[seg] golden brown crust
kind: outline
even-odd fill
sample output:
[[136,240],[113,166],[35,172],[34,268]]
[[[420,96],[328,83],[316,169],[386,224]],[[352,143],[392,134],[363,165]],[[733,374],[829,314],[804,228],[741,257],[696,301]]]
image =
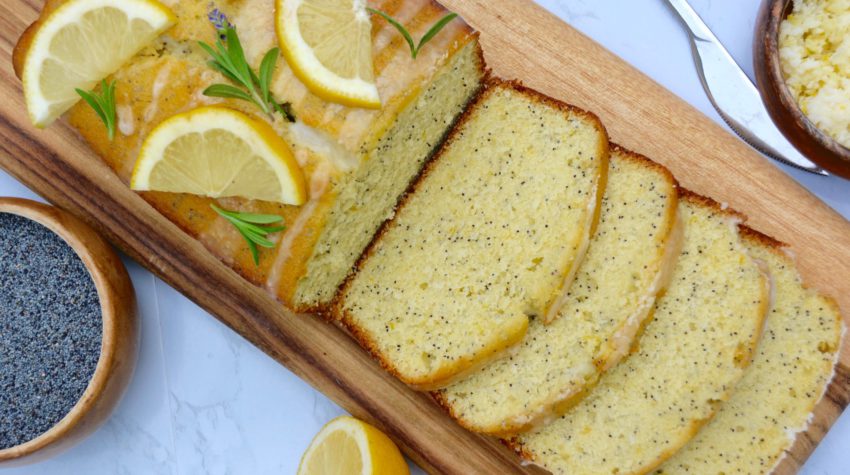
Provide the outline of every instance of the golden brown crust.
[[472,431],[507,440],[515,436],[538,428],[565,413],[582,401],[592,390],[598,382],[599,378],[595,379],[579,390],[575,391],[571,396],[558,401],[554,404],[551,412],[542,413],[521,424],[506,425],[502,427],[485,427],[473,424],[466,418],[457,413],[446,398],[445,394],[442,390],[429,391],[430,395],[441,408],[453,419],[466,429]]
[[607,130],[601,120],[596,114],[559,100],[546,95],[536,90],[526,86],[520,80],[506,80],[494,77],[488,82],[488,89],[509,88],[538,102],[560,110],[566,113],[578,115],[595,123],[597,128],[604,134],[606,138],[605,156],[609,156],[608,138],[609,136]]
[[739,227],[741,236],[744,240],[755,244],[759,244],[781,254],[786,257],[784,250],[789,246],[771,237],[746,225],[740,225]]
[[665,176],[668,181],[672,182],[677,189],[681,188],[679,182],[668,168],[646,156],[628,149],[618,144],[612,142],[610,145],[611,153],[616,153],[625,159],[643,164],[645,166],[654,169]]
[[732,218],[738,219],[742,222],[746,222],[747,218],[745,214],[718,202],[713,199],[697,193],[682,187],[679,187],[680,200],[710,208],[719,214],[722,214]]
[[429,391],[448,386],[466,374],[477,369],[491,361],[506,349],[521,341],[525,334],[525,330],[518,332],[514,332],[515,337],[509,340],[498,341],[484,348],[477,354],[465,357],[451,365],[443,367],[429,378],[412,379],[402,374],[394,364],[388,360],[378,347],[373,337],[363,330],[352,321],[348,312],[343,312],[342,317],[338,321],[361,346],[369,352],[372,356],[383,368],[405,384],[419,391]]
[[535,461],[535,457],[533,453],[529,452],[519,440],[515,436],[510,438],[505,438],[499,439],[502,444],[510,450],[517,454],[520,458],[526,461],[534,463]]
[[13,68],[18,80],[22,78],[25,57],[40,26],[48,15],[69,0],[46,0],[38,18],[24,31],[13,49],[12,60],[13,58]]
[[38,19],[37,21],[31,24],[23,33],[14,47],[12,54],[12,60],[14,72],[18,79],[21,80],[23,76],[23,69],[25,56],[31,45],[40,22]]
[[453,408],[448,402],[445,396],[444,391],[438,390],[434,391],[430,391],[429,394],[440,407],[453,419],[463,426],[466,427],[463,422],[461,417],[455,412]]

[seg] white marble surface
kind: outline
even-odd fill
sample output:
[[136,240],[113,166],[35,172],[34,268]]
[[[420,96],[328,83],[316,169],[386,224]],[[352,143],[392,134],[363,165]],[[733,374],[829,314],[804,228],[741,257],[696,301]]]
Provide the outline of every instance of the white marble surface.
[[[293,474],[303,450],[320,427],[342,410],[136,264],[127,261],[140,302],[142,321],[142,347],[137,371],[127,394],[113,418],[99,431],[77,447],[48,462],[3,472],[12,475],[59,474]],[[699,84],[684,32],[662,0],[540,0],[545,7],[601,43],[719,122]],[[745,69],[751,73],[750,43],[758,0],[692,0],[692,4]],[[843,415],[803,469],[803,473],[837,475],[850,473],[850,414]],[[788,172],[844,215],[850,217],[850,183],[836,178],[822,179],[785,168]],[[0,196],[36,196],[0,170]]]

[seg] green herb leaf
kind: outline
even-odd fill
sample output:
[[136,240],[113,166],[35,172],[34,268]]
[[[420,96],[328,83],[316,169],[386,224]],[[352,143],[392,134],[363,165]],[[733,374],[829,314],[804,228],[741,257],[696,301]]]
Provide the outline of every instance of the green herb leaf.
[[230,85],[220,84],[215,84],[210,86],[203,91],[203,94],[209,97],[230,98],[234,98],[249,101],[253,100],[250,95],[242,90]]
[[108,137],[110,141],[114,140],[117,121],[116,105],[115,100],[115,81],[109,84],[103,79],[100,86],[100,93],[88,92],[77,88],[76,91],[85,102],[89,104],[107,128]]
[[283,222],[283,218],[276,215],[269,215],[237,212],[224,209],[219,207],[214,204],[210,204],[211,208],[218,214],[233,225],[246,241],[251,252],[255,264],[259,266],[259,251],[257,246],[268,248],[273,248],[275,244],[268,239],[268,235],[285,230],[285,226],[270,226],[271,224]]
[[273,48],[263,58],[259,71],[259,83],[261,87],[261,91],[264,99],[268,102],[273,102],[270,91],[270,86],[279,53],[279,48]]
[[408,44],[413,58],[416,59],[423,46],[430,41],[452,21],[459,16],[457,13],[449,13],[438,21],[426,32],[417,45],[408,30],[400,23],[385,12],[371,8],[366,8],[369,12],[376,14],[382,17],[394,27],[398,30]]
[[250,89],[253,85],[250,80],[251,74],[250,68],[244,55],[244,52],[237,34],[235,28],[229,28],[226,30],[227,46],[226,50],[231,62],[239,74],[238,75]]
[[283,221],[282,217],[275,215],[270,215],[246,213],[227,212],[223,211],[229,216],[248,223],[264,225],[277,223]]
[[[453,20],[458,17],[458,13],[449,13],[431,27],[427,33],[423,36],[417,48],[417,55],[419,51],[421,51],[422,47],[435,37],[441,31]],[[414,59],[416,56],[414,54]]]
[[376,14],[382,17],[389,23],[396,28],[406,41],[410,48],[412,56],[415,58],[418,52],[414,41],[411,35],[405,27],[385,12],[375,9],[371,8],[367,8],[368,11],[374,14]]
[[103,123],[106,124],[107,121],[107,117],[96,96],[91,93],[82,90],[77,88],[76,91],[92,108],[100,118]]
[[237,226],[237,230],[243,237],[247,243],[253,259],[255,265],[259,265],[259,252],[257,247],[252,238],[248,235],[241,229]]
[[216,84],[206,89],[203,94],[213,97],[232,98],[249,101],[253,103],[270,116],[276,111],[293,123],[295,119],[290,110],[286,110],[275,101],[270,91],[271,83],[279,54],[279,48],[274,48],[265,54],[258,74],[248,65],[242,46],[235,28],[229,27],[223,30],[224,42],[218,40],[214,47],[204,42],[199,42],[200,47],[210,56],[209,66],[217,71],[243,89],[228,85]]

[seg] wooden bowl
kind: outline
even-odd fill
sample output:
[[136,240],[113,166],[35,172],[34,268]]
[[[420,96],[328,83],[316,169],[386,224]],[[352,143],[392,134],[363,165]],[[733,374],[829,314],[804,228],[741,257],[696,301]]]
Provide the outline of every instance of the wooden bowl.
[[786,137],[804,155],[831,173],[850,179],[850,150],[837,142],[816,127],[803,113],[785,83],[780,63],[778,40],[780,24],[792,10],[793,6],[791,0],[763,0],[756,23],[754,42],[754,69],[756,80],[764,103],[773,120]]
[[139,333],[134,290],[125,267],[113,248],[87,225],[65,212],[53,207],[27,200],[11,198],[0,198],[0,212],[15,214],[40,223],[61,237],[79,256],[88,270],[94,282],[100,299],[103,323],[101,351],[93,376],[82,396],[64,418],[46,432],[34,439],[20,445],[0,450],[0,467],[24,465],[46,459],[76,444],[95,431],[110,416],[127,387],[134,369],[138,351],[138,337]]

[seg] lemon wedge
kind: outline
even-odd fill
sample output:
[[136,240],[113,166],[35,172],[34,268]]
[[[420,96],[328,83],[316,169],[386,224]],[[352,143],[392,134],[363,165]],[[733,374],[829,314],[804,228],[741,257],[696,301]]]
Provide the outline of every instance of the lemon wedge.
[[39,127],[46,127],[81,99],[74,89],[90,90],[100,81],[113,73],[130,58],[177,21],[171,10],[154,0],[69,0],[37,21],[23,37],[17,49],[25,50],[22,65],[22,80],[26,103],[32,122]]
[[251,118],[243,113],[221,107],[202,107],[169,118],[154,129],[144,142],[131,179],[131,188],[138,191],[158,191],[193,194],[216,198],[225,197],[238,197],[297,205],[306,202],[306,188],[304,175],[287,145],[268,124]]
[[315,94],[325,100],[349,106],[378,109],[381,105],[379,94],[375,82],[372,54],[371,23],[365,0],[276,0],[276,28],[282,53],[297,77]]
[[342,416],[327,423],[313,440],[302,458],[296,475],[402,475],[409,474],[408,466],[396,445],[384,434],[373,426],[348,416]]

